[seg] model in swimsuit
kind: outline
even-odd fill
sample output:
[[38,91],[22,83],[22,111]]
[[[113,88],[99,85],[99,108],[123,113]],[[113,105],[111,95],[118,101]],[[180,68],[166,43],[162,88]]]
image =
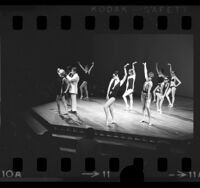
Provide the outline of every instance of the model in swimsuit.
[[[128,110],[132,110],[133,108],[133,99],[134,85],[136,77],[135,67],[133,66],[138,62],[133,62],[132,65],[132,69],[129,69],[128,73],[129,75],[127,79],[126,85],[126,89],[122,97],[123,97],[126,107],[125,109]],[[128,104],[127,100],[127,96],[129,96],[130,100],[130,107]]]
[[164,99],[166,96],[167,92],[169,88],[169,81],[168,77],[165,77],[164,80],[162,87],[162,95],[160,96],[159,107],[159,111],[161,115],[162,113],[162,107],[164,100]]
[[165,77],[163,82],[158,84],[156,88],[155,87],[155,91],[157,98],[156,103],[158,113],[159,111],[161,115],[162,113],[162,105],[165,97],[168,90],[169,86],[168,78],[166,77]]
[[89,77],[91,73],[91,69],[92,70],[94,66],[94,62],[92,62],[92,66],[91,64],[90,69],[88,65],[84,65],[86,66],[84,68],[80,63],[79,61],[78,64],[83,71],[84,72],[83,81],[81,85],[80,86],[80,92],[81,94],[80,99],[83,99],[83,90],[85,91],[85,95],[86,95],[85,99],[88,99],[89,97],[88,91],[88,87]]
[[163,83],[159,83],[154,90],[155,91],[156,99],[156,103],[157,111],[160,112],[160,103],[162,95]]
[[[175,73],[176,72],[172,70],[172,65],[170,64],[168,64],[170,68],[170,74],[171,76],[169,88],[166,94],[167,99],[169,103],[169,107],[173,107],[174,105],[175,99],[176,89],[181,83],[181,82],[178,78]],[[172,97],[172,101],[170,100],[169,95],[170,93]]]
[[145,118],[145,110],[147,111],[149,120],[148,124],[151,125],[152,125],[151,120],[150,106],[151,102],[151,98],[152,98],[151,94],[151,90],[153,85],[152,78],[154,77],[154,73],[153,72],[149,72],[148,74],[147,70],[146,63],[147,62],[143,63],[144,67],[144,71],[145,79],[146,80],[143,86],[143,89],[141,93],[142,110],[143,112],[143,119],[139,122],[144,122]]
[[107,100],[104,106],[104,109],[106,117],[106,123],[107,127],[109,124],[108,117],[110,112],[112,118],[112,122],[110,123],[114,124],[115,123],[114,116],[113,106],[112,106],[114,103],[117,97],[117,94],[120,88],[123,84],[125,81],[127,76],[127,72],[126,67],[130,64],[126,64],[124,67],[124,76],[122,80],[120,80],[118,75],[118,71],[116,71],[113,73],[113,77],[110,82],[108,87],[107,92],[106,98]]
[[65,98],[65,94],[66,94],[69,88],[69,87],[66,86],[67,84],[66,74],[64,70],[59,68],[57,69],[57,73],[59,76],[59,80],[61,87],[59,91],[57,93],[56,99],[58,110],[59,115],[61,115],[60,104],[60,102],[61,100],[65,108],[67,114],[68,112],[68,110]]
[[[162,83],[163,82],[165,77],[164,72],[164,70],[163,69],[159,69],[158,67],[158,63],[156,63],[156,70],[158,77],[158,84]],[[156,98],[157,97],[156,92],[156,87],[153,91],[153,102],[156,102],[157,101]]]

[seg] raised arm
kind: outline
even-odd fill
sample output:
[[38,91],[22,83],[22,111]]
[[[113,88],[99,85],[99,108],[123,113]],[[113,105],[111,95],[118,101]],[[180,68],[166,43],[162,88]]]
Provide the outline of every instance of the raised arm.
[[170,74],[172,74],[173,70],[172,71],[172,66],[169,62],[168,64],[170,69]]
[[132,63],[132,67],[133,73],[136,77],[135,66],[134,66],[137,62],[136,61]]
[[159,76],[160,72],[158,68],[158,63],[156,63],[156,71]]
[[144,71],[145,79],[148,80],[148,73],[146,65],[146,62],[143,63],[144,67]]
[[78,62],[78,64],[83,71],[86,72],[86,71],[83,66],[82,66],[80,62]]
[[94,62],[92,62],[92,64],[88,72],[90,75],[90,73],[94,66]]
[[127,72],[126,67],[130,64],[127,63],[124,67],[124,76],[122,80],[120,82],[120,86],[122,86],[125,81],[127,76]]

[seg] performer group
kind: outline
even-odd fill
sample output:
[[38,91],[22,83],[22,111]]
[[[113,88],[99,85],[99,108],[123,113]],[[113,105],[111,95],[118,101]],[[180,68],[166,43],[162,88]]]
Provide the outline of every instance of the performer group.
[[[119,92],[123,84],[126,82],[125,90],[122,96],[125,104],[125,110],[129,111],[133,110],[133,100],[134,88],[136,77],[136,71],[135,67],[138,62],[134,61],[131,65],[127,73],[127,68],[131,64],[128,63],[124,65],[124,77],[120,80],[119,76],[119,72],[117,69],[112,75],[112,77],[109,83],[106,96],[106,102],[104,106],[105,118],[106,127],[116,123],[115,118],[113,105],[117,98]],[[57,104],[58,110],[59,115],[61,115],[60,104],[62,102],[67,114],[70,113],[77,114],[77,104],[78,84],[80,79],[76,67],[67,67],[66,70],[59,68],[57,69],[57,73],[59,76],[59,82],[60,88],[57,92],[56,100]],[[158,77],[158,83],[153,91],[153,100],[156,104],[156,108],[159,113],[162,114],[162,110],[163,102],[166,97],[169,105],[169,107],[173,107],[175,102],[176,89],[181,83],[174,70],[172,70],[172,66],[170,63],[168,64],[170,72],[170,78],[164,74],[164,69],[159,70],[158,63],[156,63],[156,70]],[[145,112],[147,112],[148,118],[147,124],[150,126],[152,125],[151,118],[151,112],[150,108],[152,99],[152,93],[154,73],[147,70],[147,63],[145,62],[141,64],[143,64],[145,81],[141,93],[141,99],[143,118],[140,122],[142,123],[145,122]],[[89,79],[94,66],[94,62],[92,62],[91,66],[87,65],[83,66],[79,61],[78,64],[83,72],[83,77],[82,82],[80,86],[80,99],[83,100],[83,99],[88,100],[89,96],[88,89]],[[111,120],[109,123],[109,114],[111,116]],[[71,110],[68,110],[68,106],[71,106]],[[171,94],[171,99],[169,98]]]

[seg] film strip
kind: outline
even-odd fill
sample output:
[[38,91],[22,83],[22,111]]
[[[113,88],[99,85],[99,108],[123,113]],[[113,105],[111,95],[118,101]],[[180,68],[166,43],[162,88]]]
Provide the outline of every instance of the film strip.
[[[192,20],[191,16],[181,16],[181,20],[180,25],[176,27],[181,29],[182,30],[191,30],[192,26]],[[44,30],[48,29],[47,25],[48,21],[47,16],[37,16],[36,21],[36,30]],[[157,23],[156,25],[158,30],[167,30],[168,28],[168,20],[167,16],[157,16]],[[71,21],[71,16],[61,16],[60,21],[60,29],[65,30],[69,30],[71,29],[71,25],[72,19]],[[13,16],[12,23],[12,29],[15,30],[22,30],[23,28],[23,16]],[[118,16],[109,16],[109,29],[112,30],[118,30],[120,26],[120,17]],[[96,21],[95,16],[85,16],[85,29],[88,30],[95,30]],[[133,19],[133,23],[132,25],[133,29],[138,30],[142,30],[144,26],[143,16],[134,16]]]
[[183,182],[196,182],[200,181],[199,146],[199,134],[198,65],[199,34],[200,28],[198,24],[199,12],[199,6],[118,5],[98,5],[76,6],[71,5],[59,6],[2,6],[0,8],[1,78],[1,109],[0,142],[0,182],[25,181],[105,182]]

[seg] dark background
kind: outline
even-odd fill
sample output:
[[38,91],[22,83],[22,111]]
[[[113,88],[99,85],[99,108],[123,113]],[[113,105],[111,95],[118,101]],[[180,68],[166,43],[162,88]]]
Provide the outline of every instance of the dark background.
[[[90,96],[104,97],[108,84],[113,72],[117,69],[120,71],[120,79],[123,75],[123,65],[128,62],[137,61],[142,62],[146,60],[149,71],[155,72],[155,62],[159,63],[160,67],[164,69],[166,74],[169,75],[167,63],[171,62],[176,72],[183,84],[177,89],[177,95],[188,97],[193,97],[193,35],[190,33],[181,34],[177,32],[177,28],[180,28],[175,9],[171,9],[173,14],[169,15],[170,22],[174,24],[173,27],[169,27],[167,31],[160,31],[156,29],[156,17],[158,13],[154,12],[150,17],[144,8],[138,7],[134,9],[128,8],[117,13],[120,17],[120,29],[115,31],[109,30],[109,16],[116,14],[110,12],[103,13],[94,6],[82,7],[60,7],[42,6],[28,7],[1,7],[0,12],[0,17],[1,23],[0,29],[2,37],[1,43],[2,57],[2,62],[5,67],[5,75],[6,80],[5,89],[7,104],[11,104],[11,108],[16,102],[20,102],[26,105],[35,105],[55,100],[55,90],[56,68],[61,67],[66,68],[68,65],[77,66],[77,60],[84,64],[90,64],[94,60],[95,66],[93,70],[89,87],[90,92]],[[144,30],[140,31],[133,30],[131,26],[132,22],[131,14],[136,15],[143,14],[146,21]],[[135,96],[139,95],[144,81],[144,74],[142,64],[136,64],[137,78],[135,88]],[[12,15],[17,15],[24,16],[23,23],[23,30],[12,31]],[[84,28],[85,24],[85,15],[96,15],[96,21],[95,30],[87,30]],[[47,30],[36,30],[36,20],[37,16],[47,16]],[[62,15],[71,15],[71,30],[62,30],[60,19]],[[157,76],[154,77],[154,87],[156,86]],[[81,69],[78,70],[81,78]]]
[[[188,97],[193,97],[193,36],[191,32],[181,32],[180,27],[180,23],[175,12],[168,17],[173,26],[171,26],[165,31],[160,31],[156,29],[156,16],[160,14],[155,12],[149,14],[147,10],[140,7],[127,9],[127,13],[123,11],[115,13],[120,16],[120,26],[119,30],[109,30],[109,17],[116,14],[109,11],[104,13],[92,11],[92,7],[62,7],[36,6],[34,7],[5,7],[0,9],[0,20],[2,24],[0,25],[1,37],[2,66],[3,88],[4,98],[3,102],[6,107],[7,116],[14,116],[18,117],[17,112],[21,112],[21,106],[29,107],[35,106],[55,100],[56,95],[55,82],[57,76],[56,71],[57,67],[61,67],[66,68],[68,65],[77,66],[77,61],[81,61],[82,64],[89,64],[94,60],[95,66],[92,72],[90,84],[89,83],[90,96],[105,97],[105,93],[113,72],[117,69],[120,71],[120,79],[123,75],[123,67],[125,63],[135,61],[135,60],[140,62],[147,61],[148,70],[155,72],[155,62],[160,63],[160,67],[164,68],[166,74],[169,75],[167,63],[170,62],[173,66],[183,84],[177,90],[177,95]],[[141,90],[144,80],[144,73],[142,64],[136,64],[137,78],[135,85],[135,97],[140,95]],[[144,30],[140,31],[135,30],[131,27],[133,15],[143,15],[145,20],[144,26]],[[12,16],[17,15],[23,16],[23,30],[12,30]],[[85,30],[85,15],[92,15],[96,16],[96,23],[95,30]],[[71,30],[61,30],[60,18],[64,15],[71,15]],[[37,30],[36,25],[36,20],[37,16],[47,16],[47,30]],[[154,87],[156,86],[157,76],[154,77]],[[123,93],[124,89],[123,87],[119,96]],[[78,70],[81,78],[81,69]]]
[[[10,105],[8,112],[5,117],[8,121],[12,119],[10,117],[11,109],[15,112],[20,112],[20,104],[31,103],[35,105],[50,100],[55,100],[55,96],[54,89],[47,89],[47,87],[53,88],[53,83],[56,76],[55,71],[58,65],[64,67],[69,64],[73,64],[76,60],[80,60],[84,64],[94,60],[96,64],[93,74],[95,77],[97,72],[102,75],[94,82],[106,84],[99,84],[98,88],[106,88],[112,72],[117,68],[122,72],[121,68],[130,58],[134,60],[139,60],[145,57],[147,62],[152,63],[157,60],[156,58],[160,57],[159,62],[168,73],[166,62],[167,58],[162,59],[158,53],[154,56],[149,57],[149,53],[143,56],[138,55],[138,59],[133,58],[137,56],[136,52],[132,52],[132,48],[143,51],[144,46],[135,46],[136,34],[148,34],[152,33],[156,34],[177,33],[194,34],[194,55],[195,69],[194,67],[196,86],[198,83],[198,70],[199,35],[199,21],[198,16],[194,20],[193,29],[188,31],[182,31],[180,28],[180,20],[178,17],[184,14],[173,12],[168,15],[170,26],[167,31],[160,31],[156,29],[156,16],[167,12],[145,12],[137,6],[138,10],[129,11],[128,14],[120,13],[99,13],[95,14],[89,11],[89,7],[72,9],[68,7],[59,8],[43,6],[44,7],[17,7],[1,8],[0,17],[0,27],[2,51],[2,79],[4,98],[3,96],[4,107]],[[19,122],[18,126],[12,125],[8,123],[4,127],[9,131],[4,134],[3,143],[12,143],[14,154],[16,154],[19,147],[17,147],[17,141],[21,140],[18,145],[25,151],[23,144],[29,143],[24,138],[26,131],[22,131],[23,122]],[[192,83],[186,85],[193,88],[193,77],[192,72],[183,74],[181,69],[177,68],[176,62],[185,63],[187,69],[192,70],[193,62],[192,58],[189,62],[179,60],[179,61],[170,60],[183,84],[177,90],[178,95],[182,95],[181,90],[186,87],[184,96],[191,96],[186,94],[194,92],[184,85],[186,79]],[[182,54],[177,57],[181,58],[188,57],[192,54],[191,41],[189,41],[190,45],[186,45],[190,52],[188,54],[183,51],[184,47],[178,43],[169,40],[162,38],[157,44],[161,44],[163,39],[170,47],[163,46],[167,51],[174,47],[175,51],[178,50]],[[92,31],[88,31],[84,30],[84,16],[88,14],[98,16],[97,21],[96,30]],[[133,30],[132,25],[132,15],[143,15],[146,21],[144,30],[138,32]],[[115,31],[108,30],[108,20],[109,16],[114,14],[119,15],[121,20],[121,26],[119,30]],[[12,15],[18,15],[25,16],[24,23],[24,29],[20,31],[12,31]],[[60,28],[60,15],[69,15],[73,16],[71,31],[62,31]],[[198,125],[199,119],[199,96],[198,85],[195,89],[195,114],[194,118],[196,124],[194,133],[199,137]],[[46,15],[48,18],[48,30],[42,31],[37,31],[35,19],[39,15]],[[139,80],[144,80],[142,66],[137,66],[138,71],[136,88],[139,93],[142,82],[140,84]],[[199,11],[197,6],[196,12],[188,8],[186,15],[194,14],[199,15]],[[100,60],[95,60],[96,56],[104,59],[106,63],[99,64]],[[126,40],[126,45],[122,46],[115,46],[116,48],[112,49],[113,44],[124,44]],[[109,52],[117,56],[110,55],[101,57],[100,54],[106,54]],[[127,55],[126,57],[119,53],[120,48]],[[38,141],[38,147],[42,143],[38,138],[32,140]],[[154,65],[148,69],[155,72]],[[27,151],[31,150],[37,147],[27,147]],[[129,36],[130,41],[124,39],[124,36]],[[196,156],[197,147],[194,147],[195,155]],[[103,65],[110,69],[104,70]],[[125,48],[128,43],[131,48]],[[179,45],[176,49],[173,45]],[[28,164],[34,164],[31,160]],[[169,54],[163,50],[162,53]],[[7,152],[4,159],[7,159]],[[185,38],[183,43],[187,43]],[[18,135],[16,139],[13,135]],[[150,152],[144,156],[149,156]],[[118,54],[114,54],[117,50]],[[146,42],[145,45],[150,45]],[[178,160],[171,160],[176,162]]]
[[[9,36],[5,42],[4,49],[6,56],[6,77],[8,97],[13,98],[13,94],[19,96],[23,101],[34,102],[47,102],[55,99],[56,93],[56,81],[57,76],[56,72],[57,66],[65,69],[68,65],[77,66],[77,60],[84,64],[90,64],[94,60],[95,66],[92,72],[89,87],[91,95],[105,97],[108,84],[115,70],[120,70],[120,78],[123,78],[123,67],[126,62],[130,63],[136,60],[140,62],[136,66],[137,79],[135,85],[135,89],[136,95],[140,93],[144,80],[144,71],[141,62],[146,61],[148,70],[155,72],[154,85],[155,88],[157,81],[157,76],[155,68],[155,62],[159,62],[159,67],[164,69],[165,73],[169,76],[169,67],[166,63],[170,62],[177,73],[177,75],[183,84],[177,90],[177,95],[188,97],[193,97],[193,40],[192,35],[149,35],[127,34],[94,34],[92,35],[85,33],[80,34],[72,33],[67,34],[54,31],[42,32],[34,32],[29,31],[14,34]],[[79,69],[80,78],[82,71]],[[120,90],[122,95],[124,89]],[[12,98],[7,101],[10,102]]]
[[119,35],[115,34],[107,34],[102,35],[98,35],[94,37],[94,54],[95,59],[98,64],[102,64],[102,65],[106,71],[106,78],[109,72],[116,69],[121,70],[121,79],[123,75],[123,71],[122,66],[127,62],[131,63],[135,60],[140,62],[140,64],[135,65],[137,77],[136,79],[135,88],[136,92],[141,92],[144,80],[144,72],[143,67],[141,63],[142,62],[146,61],[148,70],[154,72],[155,76],[153,80],[155,88],[157,81],[157,76],[155,66],[155,62],[159,63],[159,67],[163,69],[166,75],[170,76],[169,71],[169,66],[166,64],[171,62],[173,70],[175,70],[178,78],[182,81],[182,85],[177,89],[177,95],[188,97],[193,97],[193,39],[192,35],[168,35],[164,34],[156,35],[123,34]]

